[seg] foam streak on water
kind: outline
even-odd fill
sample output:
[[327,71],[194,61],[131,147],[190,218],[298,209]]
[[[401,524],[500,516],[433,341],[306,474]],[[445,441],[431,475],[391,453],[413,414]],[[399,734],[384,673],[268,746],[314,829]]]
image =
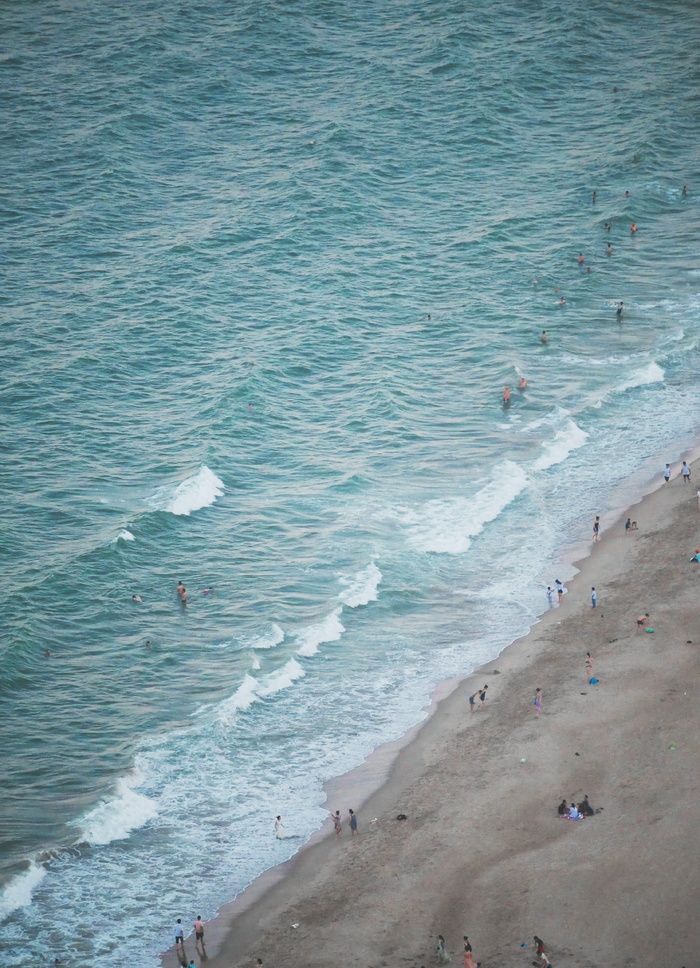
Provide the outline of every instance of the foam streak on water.
[[[2,792],[0,903],[3,966],[18,968],[61,960],[75,968],[154,968],[176,917],[210,916],[265,868],[287,859],[300,842],[274,839],[274,816],[303,839],[322,823],[322,784],[416,722],[434,685],[490,659],[537,618],[554,577],[569,578],[561,557],[613,500],[627,500],[695,440],[700,383],[699,160],[695,62],[700,23],[684,6],[641,0],[633,7],[595,6],[583,17],[559,0],[530,5],[377,2],[363,7],[344,4],[222,2],[169,7],[146,0],[107,5],[45,0],[39,7],[0,6],[4,111],[0,117],[4,458],[0,468],[3,497]],[[184,606],[174,590],[181,579],[189,592]]]

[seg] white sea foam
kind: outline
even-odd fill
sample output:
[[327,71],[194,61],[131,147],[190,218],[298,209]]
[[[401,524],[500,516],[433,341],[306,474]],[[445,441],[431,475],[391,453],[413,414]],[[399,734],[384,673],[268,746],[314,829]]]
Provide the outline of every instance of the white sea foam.
[[304,670],[295,658],[291,658],[284,666],[264,678],[260,683],[258,689],[258,695],[262,698],[272,695],[286,688],[305,675]]
[[109,544],[115,544],[120,541],[134,541],[135,539],[134,535],[126,529],[122,529],[117,535],[110,540]]
[[339,640],[345,630],[340,621],[342,607],[335,610],[320,623],[310,626],[297,637],[300,644],[297,652],[300,656],[309,657],[318,652],[320,644]]
[[376,601],[378,597],[378,586],[382,579],[382,574],[374,562],[370,562],[365,568],[359,571],[351,578],[341,578],[340,582],[348,587],[340,593],[339,598],[346,606],[353,608],[367,604],[372,601]]
[[252,660],[252,668],[255,672],[261,668],[261,663],[259,658],[255,655],[253,655]]
[[157,816],[158,810],[155,802],[133,789],[144,781],[140,773],[136,772],[118,780],[115,795],[104,800],[76,821],[72,821],[69,825],[81,828],[81,840],[93,845],[102,845],[127,838],[132,831],[141,827]]
[[32,862],[27,870],[11,879],[0,895],[0,922],[14,911],[30,904],[34,890],[46,875],[45,868]]
[[149,505],[155,510],[166,511],[181,516],[188,516],[194,511],[213,504],[217,498],[223,495],[225,488],[223,482],[206,465],[202,465],[198,472],[185,480],[175,487],[169,485],[159,488],[149,500]]
[[217,708],[218,718],[223,722],[231,724],[237,713],[249,709],[251,705],[259,699],[258,690],[260,684],[256,678],[248,673],[241,684],[231,696],[219,703]]
[[293,682],[305,675],[304,670],[295,658],[291,658],[285,665],[259,680],[248,673],[233,695],[219,703],[217,707],[217,715],[219,720],[228,725],[232,724],[238,713],[248,710],[255,702],[275,694],[293,684]]
[[616,392],[621,392],[638,387],[652,384],[658,382],[663,382],[665,375],[664,371],[656,362],[651,362],[646,366],[631,373],[627,379],[615,387]]
[[407,529],[411,544],[421,551],[450,554],[461,554],[467,551],[473,538],[483,531],[486,524],[498,517],[505,508],[521,493],[528,483],[525,471],[518,463],[507,460],[500,463],[494,479],[470,498],[460,498],[448,501],[430,501],[417,510],[400,509],[398,517]]
[[270,649],[282,643],[285,637],[284,631],[276,624],[272,622],[271,629],[251,642],[250,647],[254,649]]
[[535,461],[532,466],[533,470],[538,471],[544,470],[565,460],[573,450],[583,446],[589,435],[579,427],[573,420],[569,419],[564,427],[557,431],[553,438],[544,444],[542,456]]

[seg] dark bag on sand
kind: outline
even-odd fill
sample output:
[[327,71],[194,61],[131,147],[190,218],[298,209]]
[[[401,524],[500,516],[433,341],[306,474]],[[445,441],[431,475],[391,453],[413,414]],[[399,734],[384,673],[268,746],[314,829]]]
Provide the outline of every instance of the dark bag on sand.
[[397,820],[402,821],[407,819],[407,817],[405,814],[401,813],[402,814],[397,815]]

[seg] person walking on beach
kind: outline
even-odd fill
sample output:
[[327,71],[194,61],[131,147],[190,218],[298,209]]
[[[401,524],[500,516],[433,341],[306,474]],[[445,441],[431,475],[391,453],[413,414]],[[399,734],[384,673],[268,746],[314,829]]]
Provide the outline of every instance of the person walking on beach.
[[593,660],[590,651],[586,653],[585,665],[586,667],[586,674],[587,680],[591,678],[593,674]]
[[336,837],[340,837],[342,830],[342,826],[340,812],[341,811],[337,810],[333,816],[333,820]]
[[682,475],[683,483],[686,484],[690,482],[691,475],[691,471],[685,460],[682,463]]
[[600,520],[599,516],[596,516],[593,527],[593,541],[597,543],[600,539],[599,530],[600,532]]
[[667,463],[663,472],[664,483],[667,484],[669,483],[671,475],[671,469],[670,464]]
[[476,708],[476,699],[479,694],[479,690],[473,694],[469,698],[470,711],[473,713]]
[[467,936],[463,936],[463,942],[464,946],[463,951],[463,958],[464,968],[475,968],[475,964],[473,958],[473,953],[471,944]]
[[184,953],[184,932],[180,917],[176,920],[175,931],[175,946],[181,945]]
[[533,939],[535,941],[536,947],[536,951],[539,960],[539,964],[547,968],[550,964],[550,963],[546,955],[546,949],[543,941],[535,935]]
[[638,631],[642,630],[648,626],[650,620],[649,613],[645,613],[644,615],[638,616],[636,622]]
[[349,809],[349,816],[350,820],[349,822],[351,833],[351,837],[359,835],[357,817],[355,813],[352,809]]
[[204,949],[204,923],[200,914],[196,919],[194,923],[195,941],[195,945]]
[[480,708],[483,710],[486,704],[486,692],[488,688],[488,685],[485,685],[482,690],[479,691],[479,700],[481,704]]
[[445,940],[443,936],[439,934],[438,938],[437,951],[437,955],[439,964],[446,964],[450,962],[450,958],[445,949]]
[[629,516],[626,520],[625,525],[625,534],[627,535],[631,529],[631,519]]
[[597,604],[597,593],[595,587],[592,587],[591,592],[591,598],[592,608],[596,608]]
[[542,712],[542,691],[540,687],[537,687],[535,694],[534,702],[535,710],[535,715],[539,717]]
[[558,601],[560,604],[563,598],[564,590],[563,585],[559,579],[555,579],[555,584],[557,595]]

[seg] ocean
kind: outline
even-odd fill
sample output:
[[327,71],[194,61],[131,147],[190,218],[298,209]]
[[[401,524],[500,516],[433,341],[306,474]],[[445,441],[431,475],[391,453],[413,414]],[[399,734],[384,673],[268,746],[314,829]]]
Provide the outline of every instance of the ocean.
[[[3,438],[2,790],[0,858],[0,951],[6,968],[44,966],[58,958],[75,968],[156,968],[176,920],[212,916],[265,869],[286,859],[325,820],[322,785],[420,720],[434,686],[494,658],[547,608],[546,585],[573,575],[572,556],[589,542],[596,513],[604,526],[695,444],[698,427],[700,291],[699,19],[691,2],[479,4],[469,0],[261,3],[46,0],[0,7]],[[278,842],[272,832],[276,814],[300,840]],[[184,608],[174,590],[181,579],[189,592]]]

